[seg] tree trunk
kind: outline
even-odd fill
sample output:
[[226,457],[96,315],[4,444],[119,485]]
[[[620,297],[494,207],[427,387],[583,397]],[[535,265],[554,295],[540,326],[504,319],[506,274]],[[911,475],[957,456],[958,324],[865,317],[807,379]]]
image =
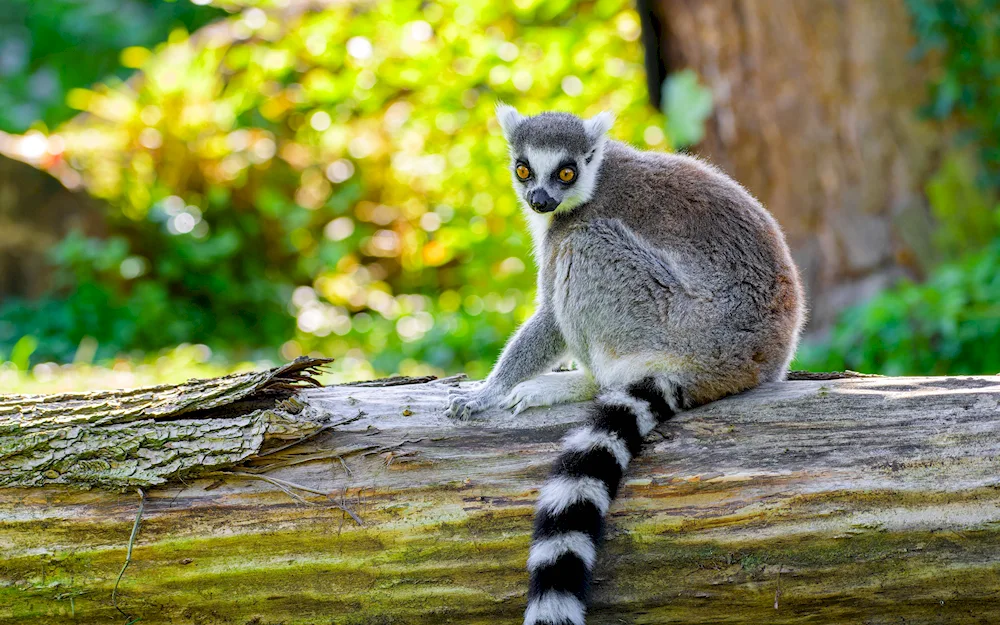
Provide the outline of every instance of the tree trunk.
[[51,248],[73,230],[87,236],[107,236],[102,205],[83,193],[70,191],[47,173],[36,169],[30,165],[5,157],[0,149],[0,304],[8,297],[36,298],[51,286]]
[[924,103],[927,68],[913,63],[910,54],[915,45],[904,0],[799,1],[695,0],[650,0],[662,63],[667,72],[693,67],[712,91],[715,106],[704,140],[694,149],[738,179],[772,211],[785,230],[809,292],[812,330],[823,329],[843,307],[868,297],[905,272],[918,275],[934,257],[931,236],[934,228],[923,190],[949,137],[941,128],[919,119],[918,108]]
[[[519,623],[526,585],[525,564],[534,499],[567,428],[583,419],[583,404],[533,410],[515,417],[498,411],[471,423],[454,423],[443,415],[446,393],[458,380],[396,380],[394,386],[357,385],[293,391],[291,385],[307,383],[308,360],[279,370],[144,392],[50,399],[8,398],[0,406],[0,551],[0,623],[125,623],[125,614],[151,624]],[[1000,377],[912,378],[850,378],[775,383],[680,415],[655,431],[610,513],[608,540],[601,550],[591,623],[1000,623]],[[114,602],[112,596],[142,501],[141,524]],[[90,472],[74,469],[89,460]]]

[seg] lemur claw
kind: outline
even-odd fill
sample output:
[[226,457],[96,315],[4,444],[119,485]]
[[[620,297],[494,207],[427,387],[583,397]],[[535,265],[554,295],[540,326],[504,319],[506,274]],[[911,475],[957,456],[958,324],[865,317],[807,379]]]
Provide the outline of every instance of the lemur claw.
[[493,404],[482,390],[462,390],[456,389],[449,392],[448,399],[449,404],[445,414],[450,418],[458,420],[467,420],[478,413],[490,408]]
[[513,415],[516,415],[531,407],[531,405],[526,398],[514,392],[512,392],[506,396],[502,404],[503,408],[511,411]]

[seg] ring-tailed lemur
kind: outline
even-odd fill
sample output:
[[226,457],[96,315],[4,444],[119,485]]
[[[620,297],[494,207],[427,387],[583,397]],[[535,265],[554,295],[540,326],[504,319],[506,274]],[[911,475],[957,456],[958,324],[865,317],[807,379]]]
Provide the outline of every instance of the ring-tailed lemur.
[[[643,438],[661,421],[675,413],[785,376],[804,320],[803,294],[797,271],[778,225],[766,209],[737,183],[713,167],[688,156],[640,151],[606,137],[614,118],[606,112],[586,121],[563,112],[524,117],[511,107],[498,104],[498,119],[510,147],[513,184],[526,209],[539,268],[536,312],[512,337],[485,383],[472,392],[456,392],[450,399],[449,413],[460,418],[498,405],[521,411],[529,407],[596,398],[586,426],[568,434],[551,476],[539,494],[533,542],[528,560],[530,581],[526,625],[582,625],[603,520],[629,461],[639,453]],[[584,367],[577,375],[551,374],[530,381],[569,353]]]

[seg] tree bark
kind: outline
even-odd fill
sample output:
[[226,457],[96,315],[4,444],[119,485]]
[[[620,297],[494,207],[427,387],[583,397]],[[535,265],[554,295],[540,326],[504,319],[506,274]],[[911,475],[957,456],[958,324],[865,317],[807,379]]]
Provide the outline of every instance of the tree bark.
[[918,109],[924,102],[928,67],[914,63],[910,56],[915,44],[904,0],[799,1],[695,0],[649,0],[659,35],[660,61],[667,73],[692,67],[712,91],[715,109],[707,125],[705,139],[694,149],[740,181],[771,210],[784,228],[808,289],[812,330],[822,329],[846,306],[868,297],[905,273],[920,274],[934,258],[932,237],[935,226],[923,190],[950,138],[943,128],[919,118]]
[[[127,615],[148,624],[517,623],[523,606],[533,502],[566,430],[584,418],[584,404],[535,409],[516,416],[497,411],[465,424],[444,417],[445,393],[460,380],[396,380],[393,386],[356,385],[302,390],[304,361],[293,368],[145,392],[49,400],[6,398],[0,413],[0,623],[125,623]],[[684,413],[655,430],[609,515],[608,539],[601,550],[591,623],[1000,623],[1000,377],[910,378],[849,377],[776,383]],[[143,510],[129,565],[111,602],[143,497]],[[98,477],[72,467],[98,457]]]

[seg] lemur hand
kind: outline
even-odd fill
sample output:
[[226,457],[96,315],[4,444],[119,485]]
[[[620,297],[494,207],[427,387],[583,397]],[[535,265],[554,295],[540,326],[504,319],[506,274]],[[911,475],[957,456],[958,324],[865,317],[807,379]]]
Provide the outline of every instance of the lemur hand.
[[446,413],[449,417],[462,420],[467,419],[479,413],[500,405],[503,394],[489,384],[485,383],[475,389],[455,389],[449,392],[448,399],[448,407]]
[[521,382],[503,399],[502,404],[516,415],[530,408],[552,406],[557,404],[588,401],[596,396],[598,388],[592,376],[586,370],[576,370],[567,372],[552,372]]

